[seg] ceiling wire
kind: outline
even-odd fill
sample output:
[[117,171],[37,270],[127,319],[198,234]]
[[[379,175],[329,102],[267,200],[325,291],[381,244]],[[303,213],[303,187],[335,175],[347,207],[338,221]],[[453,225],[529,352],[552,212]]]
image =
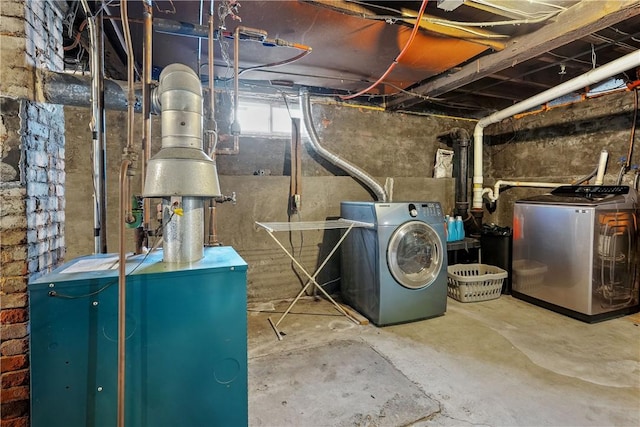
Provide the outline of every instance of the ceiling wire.
[[[510,26],[526,24],[534,24],[543,22],[555,16],[562,11],[556,10],[550,12],[543,16],[535,18],[505,20],[501,21],[468,22],[462,21],[454,21],[428,16],[423,16],[422,21],[451,27],[459,29],[464,29],[464,27],[482,27],[505,26]],[[357,0],[347,0],[347,2],[380,9],[396,13],[398,15],[377,15],[361,14],[354,11],[353,12],[346,10],[340,9],[341,12],[367,19],[391,21],[400,20],[404,21],[409,20],[414,20],[416,16],[411,16],[407,15],[401,10]]]
[[[521,10],[508,7],[488,1],[484,0],[469,0],[473,3],[476,3],[482,5],[488,6],[495,9],[514,14],[522,16],[535,17],[541,14],[546,14],[550,12],[544,11],[528,12]],[[539,2],[534,2],[536,3],[548,5],[550,4]],[[561,6],[552,5],[557,8]]]
[[340,99],[346,100],[354,98],[361,95],[374,88],[388,76],[398,63],[399,61],[404,55],[413,41],[417,32],[420,27],[419,23],[421,19],[427,4],[429,0],[423,0],[413,29],[409,38],[403,49],[390,65],[385,73],[374,83],[368,87],[354,94],[346,96],[341,96]]

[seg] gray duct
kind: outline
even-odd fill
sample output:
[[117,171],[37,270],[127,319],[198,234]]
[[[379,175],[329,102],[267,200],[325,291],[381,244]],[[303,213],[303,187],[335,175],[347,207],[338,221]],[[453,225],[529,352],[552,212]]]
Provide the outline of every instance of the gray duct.
[[[84,107],[91,107],[92,85],[92,78],[88,76],[66,73],[59,73],[41,69],[37,69],[38,79],[41,82],[43,101],[51,104]],[[104,79],[104,108],[110,110],[127,111],[127,83]],[[137,112],[141,112],[142,100],[141,94],[136,94],[136,103],[133,108]]]
[[365,185],[375,196],[377,201],[387,202],[387,194],[383,187],[378,184],[375,180],[363,171],[322,147],[312,119],[309,91],[304,88],[300,90],[300,103],[304,122],[309,135],[312,147],[316,153],[329,162],[345,171],[351,176]]
[[[162,71],[157,89],[152,100],[161,111],[162,148],[148,163],[143,197],[163,197],[163,228],[164,262],[193,262],[204,256],[204,199],[221,196],[215,162],[203,152],[203,104],[201,83],[195,72],[183,64],[171,64]],[[171,200],[175,196],[181,197],[181,201]]]

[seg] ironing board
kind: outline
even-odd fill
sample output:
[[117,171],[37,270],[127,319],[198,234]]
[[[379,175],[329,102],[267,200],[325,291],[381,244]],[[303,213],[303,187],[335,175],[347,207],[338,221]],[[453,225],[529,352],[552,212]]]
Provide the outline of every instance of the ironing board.
[[[349,220],[340,218],[336,220],[314,221],[288,222],[254,222],[257,226],[267,231],[270,236],[292,261],[304,274],[309,279],[275,324],[269,316],[268,320],[277,336],[278,340],[282,340],[282,335],[278,329],[279,325],[306,291],[312,285],[320,291],[336,308],[341,313],[355,323],[359,322],[346,312],[316,281],[317,276],[354,227],[372,228],[375,224],[371,223]],[[309,273],[282,244],[275,235],[276,232],[293,231],[318,230],[326,230],[328,229],[343,229],[345,230],[340,239],[313,274]]]

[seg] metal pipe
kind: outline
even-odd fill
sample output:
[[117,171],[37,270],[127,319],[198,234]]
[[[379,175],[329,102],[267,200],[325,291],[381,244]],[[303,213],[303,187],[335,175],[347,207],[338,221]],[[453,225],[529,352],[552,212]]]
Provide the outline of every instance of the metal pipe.
[[468,166],[469,168],[468,150],[471,139],[468,130],[461,128],[453,128],[445,134],[439,136],[439,138],[443,138],[454,147],[454,159],[455,165],[454,169],[456,182],[455,187],[455,215],[458,215],[465,219],[468,217],[468,210],[469,206],[468,195]]
[[[83,75],[53,72],[45,69],[36,70],[37,78],[42,84],[42,101],[50,104],[65,105],[83,107],[91,107],[92,77]],[[128,106],[126,82],[117,81],[105,79],[103,82],[104,89],[103,104],[103,108],[108,110],[127,111]],[[133,107],[135,112],[141,112],[142,102],[141,94],[137,94]]]
[[205,38],[209,37],[207,27],[203,25],[194,24],[159,18],[153,18],[153,26],[155,30],[160,33],[164,33],[174,35],[179,35],[193,37]]
[[239,144],[239,137],[241,130],[238,118],[239,96],[239,41],[240,29],[243,28],[239,26],[235,28],[234,37],[234,115],[233,122],[231,125],[231,133],[234,138],[234,150]]
[[129,202],[126,197],[127,192],[123,190],[128,187],[128,169],[131,164],[131,161],[124,159],[121,164],[119,179],[120,192],[119,203],[119,254],[118,277],[118,323],[117,390],[117,427],[125,427],[125,397],[126,363],[126,269],[125,244],[125,225],[126,207]]
[[102,28],[95,16],[91,15],[87,0],[82,0],[82,6],[88,22],[91,49],[90,56],[90,67],[91,71],[90,94],[92,113],[91,125],[92,131],[92,173],[94,192],[94,253],[107,253],[106,193],[106,140],[104,132],[105,122],[103,72],[103,45]]
[[[124,256],[125,239],[124,232],[125,222],[129,221],[129,212],[130,176],[133,163],[125,157],[122,162],[120,174],[120,212],[119,225],[120,229],[119,248],[119,267],[118,332],[118,373],[117,396],[117,427],[125,427],[125,413],[126,391],[125,385],[126,369],[125,333],[126,329],[126,268]],[[127,46],[128,89],[127,128],[127,139],[123,157],[133,155],[134,113],[135,92],[133,88],[134,80],[134,56],[128,19],[128,7],[127,0],[121,0],[121,18]]]
[[182,215],[174,216],[170,198],[163,198],[163,222],[164,226],[163,235],[163,261],[171,263],[192,262],[202,259],[204,255],[204,199],[200,197],[190,197],[184,196],[181,203]]
[[300,91],[300,102],[303,119],[308,132],[312,147],[317,154],[334,165],[342,169],[351,176],[365,185],[375,196],[376,200],[386,202],[388,197],[385,189],[366,173],[357,167],[337,156],[321,146],[319,137],[316,130],[312,119],[310,97],[307,89],[303,88]]
[[[184,64],[171,64],[162,71],[158,88],[154,93],[154,101],[161,108],[162,148],[149,162],[143,197],[161,197],[168,200],[172,196],[182,197],[184,215],[173,219],[163,234],[165,262],[193,262],[203,257],[204,231],[203,199],[221,196],[215,163],[203,150],[203,112],[202,85],[196,73]],[[167,214],[165,209],[163,216],[167,220]]]
[[[216,148],[218,136],[217,129],[217,123],[215,119],[215,90],[214,67],[214,36],[215,32],[214,21],[214,1],[210,0],[210,4],[208,20],[208,63],[208,77],[209,99],[209,114],[207,124],[208,145],[207,152],[215,163]],[[213,198],[209,200],[209,229],[207,241],[209,245],[218,245],[217,228],[216,202]]]
[[[143,153],[141,165],[141,192],[144,191],[144,182],[146,175],[147,165],[151,156],[151,100],[152,62],[152,33],[153,9],[151,0],[143,0],[144,31],[143,46],[143,64],[142,111],[143,120],[142,133],[142,151]],[[148,232],[150,226],[151,210],[151,199],[145,198],[143,202],[143,217],[142,226],[136,241],[136,253],[140,253]]]
[[[126,52],[128,52],[126,39],[119,27],[119,26],[114,23],[114,21],[116,18],[112,13],[107,3],[103,2],[102,8],[103,7],[107,18],[111,23],[113,29],[117,37],[119,42],[122,49]],[[137,74],[141,75],[140,71],[137,68],[137,64],[134,64],[134,68]],[[148,0],[143,0],[146,1]],[[121,15],[120,18],[121,20]]]
[[624,71],[640,66],[640,50],[635,51],[609,63],[534,96],[484,118],[477,122],[474,132],[474,167],[473,190],[473,209],[482,209],[483,182],[483,140],[484,128],[492,124],[500,122],[504,119],[562,96],[574,91],[579,90]]

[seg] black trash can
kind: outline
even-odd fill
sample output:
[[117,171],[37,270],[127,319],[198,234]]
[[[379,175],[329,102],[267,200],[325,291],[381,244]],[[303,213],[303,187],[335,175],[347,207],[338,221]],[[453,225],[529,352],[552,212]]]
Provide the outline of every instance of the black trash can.
[[493,265],[503,269],[508,272],[508,277],[503,281],[502,294],[511,294],[512,284],[512,229],[509,227],[501,227],[494,224],[484,224],[481,235],[481,260],[483,264]]

